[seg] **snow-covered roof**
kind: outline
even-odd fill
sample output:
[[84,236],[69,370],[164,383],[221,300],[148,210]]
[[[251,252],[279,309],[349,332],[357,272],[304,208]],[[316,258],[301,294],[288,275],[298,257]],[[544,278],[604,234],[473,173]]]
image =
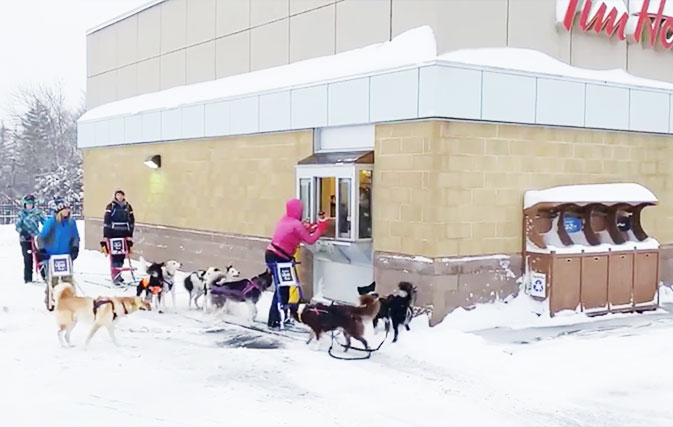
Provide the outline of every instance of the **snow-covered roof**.
[[617,183],[613,184],[602,184],[559,186],[543,190],[534,190],[526,192],[524,198],[524,210],[541,203],[575,203],[579,204],[594,203],[610,204],[621,203],[639,204],[640,203],[657,203],[658,199],[650,190],[640,184],[632,183]]
[[101,105],[84,114],[79,120],[78,141],[79,148],[146,142],[179,140],[377,123],[381,122],[441,117],[456,120],[467,120],[673,134],[673,84],[633,76],[622,70],[596,71],[571,66],[542,53],[527,49],[505,48],[467,49],[437,55],[435,36],[430,27],[424,26],[400,34],[391,41],[338,54],[137,96]]
[[673,91],[673,83],[637,77],[622,69],[602,70],[587,69],[570,65],[541,52],[529,49],[505,47],[507,48],[500,48],[463,49],[440,55],[438,59],[451,62],[496,68],[506,70],[516,70],[531,73],[605,83],[614,83],[628,86],[660,89]]
[[361,75],[367,75],[373,72],[421,63],[435,58],[437,54],[436,43],[432,30],[428,25],[404,33],[389,41],[333,55],[301,61],[286,65],[265,69],[200,83],[176,87],[157,92],[137,96],[113,102],[97,107],[83,115],[81,120],[86,121],[124,114],[131,114],[151,110],[168,109],[180,106],[269,91],[282,88],[297,87]]

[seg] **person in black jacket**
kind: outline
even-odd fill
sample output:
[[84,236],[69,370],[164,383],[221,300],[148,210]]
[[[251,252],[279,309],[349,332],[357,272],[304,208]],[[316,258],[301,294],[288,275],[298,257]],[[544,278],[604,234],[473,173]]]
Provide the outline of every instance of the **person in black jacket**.
[[[132,239],[134,230],[135,220],[132,206],[126,201],[124,191],[120,189],[114,192],[114,199],[106,207],[104,218],[104,226],[103,235],[105,239],[118,238],[126,238],[127,240],[129,250],[132,245]],[[111,255],[112,268],[123,268],[125,255]],[[112,281],[116,285],[123,283],[121,273],[113,273]],[[104,251],[108,250],[105,240],[101,244]]]

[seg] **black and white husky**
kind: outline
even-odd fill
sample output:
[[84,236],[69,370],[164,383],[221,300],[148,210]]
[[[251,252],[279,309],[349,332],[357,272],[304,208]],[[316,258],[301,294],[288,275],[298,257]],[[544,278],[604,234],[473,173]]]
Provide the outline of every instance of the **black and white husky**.
[[[200,270],[190,273],[184,280],[184,286],[189,294],[189,308],[191,309],[192,300],[197,309],[201,309],[198,304],[198,299],[203,296],[208,294],[212,283],[222,278],[225,280],[232,280],[240,276],[240,272],[231,265],[223,271],[216,267],[209,267],[205,270]],[[207,300],[207,296],[204,300],[204,304],[203,308],[205,311]]]
[[[173,311],[177,311],[175,295],[175,275],[182,266],[178,261],[170,260],[160,263],[154,262],[150,263],[141,256],[139,260],[140,267],[138,271],[150,275],[137,285],[137,296],[139,296],[144,292],[145,298],[153,302],[159,313],[164,313],[166,306],[165,301],[169,292],[171,294],[173,305]],[[157,288],[159,292],[153,292],[151,288]]]

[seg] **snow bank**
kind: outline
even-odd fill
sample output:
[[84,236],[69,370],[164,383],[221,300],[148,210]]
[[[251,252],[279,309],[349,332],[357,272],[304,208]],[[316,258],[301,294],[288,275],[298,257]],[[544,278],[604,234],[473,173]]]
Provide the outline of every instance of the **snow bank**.
[[[517,330],[531,328],[563,326],[588,323],[607,320],[642,316],[652,312],[643,314],[635,313],[616,313],[590,317],[583,312],[568,310],[556,313],[554,317],[549,316],[549,301],[536,301],[530,297],[521,289],[516,297],[511,296],[506,299],[486,304],[480,304],[470,310],[459,308],[450,313],[442,322],[433,329],[466,332],[472,332],[496,328],[507,328]],[[673,289],[661,286],[661,302],[673,302]]]
[[660,294],[660,302],[663,303],[669,303],[673,304],[673,288],[671,284],[665,284],[667,285],[660,286],[659,290]]

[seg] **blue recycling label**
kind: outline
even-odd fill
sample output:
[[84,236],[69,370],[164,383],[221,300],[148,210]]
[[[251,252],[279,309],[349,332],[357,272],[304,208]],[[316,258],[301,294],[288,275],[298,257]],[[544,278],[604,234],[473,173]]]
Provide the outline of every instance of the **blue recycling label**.
[[582,228],[582,222],[580,218],[572,216],[568,216],[564,217],[564,228],[566,232],[571,233],[579,232]]
[[536,292],[542,292],[544,288],[543,289],[543,285],[542,280],[538,279],[536,279],[533,284],[533,290]]

